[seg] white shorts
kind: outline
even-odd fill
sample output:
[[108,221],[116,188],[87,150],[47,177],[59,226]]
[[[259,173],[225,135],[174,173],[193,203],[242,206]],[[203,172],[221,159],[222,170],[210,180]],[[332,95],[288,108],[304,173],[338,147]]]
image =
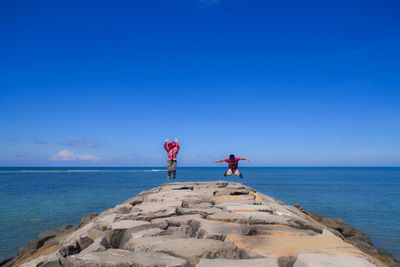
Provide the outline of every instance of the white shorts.
[[240,176],[240,173],[238,169],[237,169],[233,172],[231,171],[233,170],[229,169],[228,169],[225,174],[227,175],[225,176],[231,176],[232,174],[233,173],[235,174],[236,176]]

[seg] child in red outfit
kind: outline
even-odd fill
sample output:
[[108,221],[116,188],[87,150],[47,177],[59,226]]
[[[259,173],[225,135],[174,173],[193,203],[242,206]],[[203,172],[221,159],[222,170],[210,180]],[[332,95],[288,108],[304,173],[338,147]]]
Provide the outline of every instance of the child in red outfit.
[[168,154],[167,165],[168,175],[167,179],[170,180],[171,171],[173,173],[173,177],[175,180],[176,176],[177,158],[178,151],[179,153],[180,145],[176,137],[174,142],[173,140],[171,143],[168,143],[169,139],[166,139],[164,143],[164,148],[167,152]]
[[250,160],[246,158],[236,158],[235,155],[231,154],[227,159],[216,161],[213,163],[226,162],[229,164],[228,169],[225,173],[224,176],[231,176],[233,173],[241,178],[243,178],[243,177],[242,173],[238,170],[238,164],[239,160],[246,160],[248,163]]

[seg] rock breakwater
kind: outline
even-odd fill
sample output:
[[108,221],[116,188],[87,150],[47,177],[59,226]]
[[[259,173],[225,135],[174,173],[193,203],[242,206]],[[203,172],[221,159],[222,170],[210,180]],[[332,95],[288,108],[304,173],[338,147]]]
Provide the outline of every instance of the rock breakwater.
[[171,183],[146,191],[98,215],[92,214],[84,217],[79,226],[69,226],[43,233],[39,237],[20,249],[18,256],[3,264],[7,266],[188,266],[269,266],[280,267],[293,266],[297,267],[312,266],[385,266],[398,265],[389,256],[375,249],[370,239],[357,229],[349,226],[342,221],[328,219],[303,211],[300,206],[292,207],[239,183],[218,181],[213,182]]

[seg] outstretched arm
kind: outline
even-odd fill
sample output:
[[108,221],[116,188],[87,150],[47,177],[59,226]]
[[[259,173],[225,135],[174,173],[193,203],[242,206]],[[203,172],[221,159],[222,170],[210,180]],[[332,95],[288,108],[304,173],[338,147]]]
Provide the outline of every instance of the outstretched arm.
[[250,162],[250,160],[246,158],[240,158],[240,160],[247,160],[245,161]]
[[164,143],[164,148],[168,153],[168,149],[167,144],[169,140],[170,139],[166,139]]
[[224,160],[217,160],[219,161],[214,161],[214,163],[218,163],[226,161]]
[[180,148],[180,145],[177,138],[175,138],[176,145],[177,147],[178,152]]

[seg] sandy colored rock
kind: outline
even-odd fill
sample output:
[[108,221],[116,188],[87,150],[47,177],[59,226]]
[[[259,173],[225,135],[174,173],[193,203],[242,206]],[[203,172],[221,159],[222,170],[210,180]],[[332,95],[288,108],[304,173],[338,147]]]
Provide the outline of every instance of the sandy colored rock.
[[36,266],[45,267],[57,267],[62,265],[59,262],[59,256],[55,253],[51,253],[42,256],[30,261],[19,266],[22,267],[38,267]]
[[277,259],[273,258],[268,258],[246,259],[235,260],[225,259],[207,259],[203,258],[196,267],[207,267],[211,266],[216,267],[233,267],[231,266],[240,267],[279,267],[279,263]]
[[197,214],[204,216],[206,216],[210,214],[221,212],[222,210],[218,208],[210,207],[208,208],[178,208],[177,212],[180,214],[184,215]]
[[221,208],[227,211],[232,212],[266,212],[271,213],[273,212],[272,208],[268,205],[256,205],[242,204],[236,203],[238,204],[220,204],[216,205],[216,207]]
[[207,219],[212,220],[214,220],[226,222],[231,222],[243,224],[247,223],[247,221],[245,217],[239,214],[235,213],[227,212],[222,212],[215,213],[207,216]]
[[194,231],[191,235],[197,238],[213,239],[220,240],[224,240],[227,234],[237,233],[239,234],[243,233],[247,226],[242,224],[224,222],[201,219],[192,219],[189,224]]
[[225,253],[225,255],[230,255],[234,258],[239,258],[238,254],[232,256],[232,253],[236,248],[230,244],[225,243],[221,241],[216,240],[206,239],[186,238],[188,239],[173,239],[160,241],[156,241],[138,244],[134,246],[133,251],[143,251],[160,252],[181,257],[186,259],[193,265],[197,264],[203,256],[207,256],[211,255],[217,251],[220,253]]
[[212,200],[214,204],[229,203],[251,204],[253,204],[255,203],[254,199],[255,200],[254,196],[250,195],[222,195],[218,196],[211,198],[211,202]]
[[247,236],[236,234],[230,234],[225,238],[241,248],[245,248],[262,256],[273,257],[296,256],[303,253],[317,253],[339,255],[362,256],[363,254],[360,250],[345,242],[333,235],[321,234],[311,236],[298,233],[294,233],[279,231],[270,231],[268,235],[261,235]]
[[128,229],[143,225],[149,224],[150,223],[146,221],[130,220],[125,220],[121,221],[115,222],[110,225],[111,235],[110,245],[114,248],[118,248],[122,237],[125,231]]
[[375,267],[376,265],[362,258],[346,255],[339,255],[317,254],[299,254],[296,261],[292,267],[324,267],[328,266],[337,267]]
[[112,213],[104,216],[99,216],[95,219],[94,220],[95,223],[100,225],[105,228],[109,227],[107,226],[114,222],[117,215],[117,213]]
[[175,224],[180,225],[181,223],[186,224],[191,220],[197,218],[203,218],[203,216],[199,214],[192,214],[188,215],[174,216],[166,218],[160,218],[154,219],[150,222],[153,223],[160,223],[164,221],[167,221],[173,224]]
[[134,266],[140,267],[161,266],[188,267],[190,266],[186,260],[166,254],[161,253],[143,252],[132,252],[123,250],[115,249],[110,249],[105,252],[94,252],[71,256],[66,259],[65,264],[66,267],[75,267],[79,266],[90,267],[98,267],[121,266]]

